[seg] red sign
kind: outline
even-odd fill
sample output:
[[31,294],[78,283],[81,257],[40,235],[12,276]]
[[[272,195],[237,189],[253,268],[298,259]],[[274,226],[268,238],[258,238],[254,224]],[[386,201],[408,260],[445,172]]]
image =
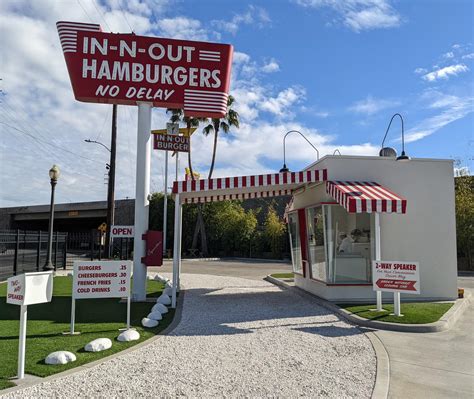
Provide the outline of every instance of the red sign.
[[160,231],[148,231],[142,235],[142,239],[146,241],[146,256],[141,259],[142,263],[148,266],[162,266],[163,244],[163,233]]
[[159,107],[184,109],[185,115],[220,118],[226,114],[233,49],[231,45],[140,36],[133,34],[119,34],[102,32],[100,25],[61,21],[56,23],[75,97],[78,101],[135,105],[139,102],[150,102]]
[[155,133],[153,136],[153,145],[154,149],[161,150],[173,151],[184,152],[189,152],[189,146],[190,138],[185,136]]
[[380,279],[376,281],[377,288],[378,287],[382,289],[392,289],[398,291],[416,291],[415,285],[416,281],[404,280],[403,280]]

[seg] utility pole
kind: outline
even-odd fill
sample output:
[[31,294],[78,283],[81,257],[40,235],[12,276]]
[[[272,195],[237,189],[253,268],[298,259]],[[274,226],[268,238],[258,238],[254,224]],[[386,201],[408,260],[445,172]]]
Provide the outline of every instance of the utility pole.
[[106,241],[105,246],[107,249],[107,254],[109,259],[111,256],[111,241],[110,236],[111,228],[114,223],[115,211],[115,202],[114,198],[115,194],[115,182],[116,160],[116,151],[117,129],[117,104],[113,104],[112,121],[111,142],[110,157],[110,161],[109,180],[108,184],[107,207],[107,218]]

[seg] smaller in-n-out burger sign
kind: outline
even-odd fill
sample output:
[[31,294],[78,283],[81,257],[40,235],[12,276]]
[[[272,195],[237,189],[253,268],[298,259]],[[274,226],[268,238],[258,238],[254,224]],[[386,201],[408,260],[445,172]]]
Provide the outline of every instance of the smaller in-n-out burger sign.
[[233,49],[231,45],[140,36],[133,34],[118,34],[102,32],[100,25],[61,21],[56,24],[60,39],[75,97],[79,101],[123,104],[134,105],[138,102],[152,102],[155,107],[183,108],[186,115],[220,118],[226,114]]
[[134,226],[115,226],[115,225],[111,227],[111,231],[110,232],[111,238],[133,238],[134,236]]
[[153,133],[153,143],[154,149],[161,150],[172,151],[185,152],[189,152],[189,148],[190,138],[186,136],[173,135],[167,134],[157,133]]

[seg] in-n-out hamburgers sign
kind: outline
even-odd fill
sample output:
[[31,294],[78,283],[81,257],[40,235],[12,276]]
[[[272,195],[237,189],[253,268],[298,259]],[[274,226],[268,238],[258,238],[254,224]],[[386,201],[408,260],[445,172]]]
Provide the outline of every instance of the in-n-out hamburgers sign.
[[140,36],[133,34],[118,34],[102,32],[100,25],[61,21],[56,23],[75,97],[78,101],[135,105],[139,101],[152,103],[156,107],[183,108],[186,115],[220,118],[226,114],[233,49],[231,45]]

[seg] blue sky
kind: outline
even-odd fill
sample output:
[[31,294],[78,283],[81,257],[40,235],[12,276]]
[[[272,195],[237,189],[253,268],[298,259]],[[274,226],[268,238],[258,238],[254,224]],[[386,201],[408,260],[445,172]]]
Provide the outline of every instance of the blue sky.
[[[104,172],[107,155],[101,147],[83,143],[87,137],[108,143],[110,139],[110,106],[78,103],[73,98],[54,23],[59,19],[100,23],[105,31],[129,32],[130,27],[139,34],[233,43],[235,51],[231,92],[236,98],[242,126],[219,140],[215,177],[277,171],[282,165],[282,139],[285,132],[296,128],[305,134],[324,155],[339,149],[344,154],[373,155],[377,153],[390,118],[397,111],[405,117],[406,152],[412,157],[455,158],[458,166],[473,169],[474,138],[473,133],[474,6],[472,1],[308,0],[239,1],[174,0],[46,0],[39,2],[17,0],[0,2],[0,43],[5,52],[1,66],[0,130],[3,138],[0,147],[0,207],[48,202],[47,170],[55,162],[64,170],[58,190],[59,202],[70,202],[105,199]],[[136,111],[135,107],[119,107],[117,198],[134,197]],[[294,171],[314,161],[315,152],[295,134],[288,139],[288,165]],[[197,132],[193,137],[194,167],[206,176],[211,158],[212,140]],[[155,151],[152,158],[152,191],[163,191],[163,156]],[[397,120],[389,134],[388,143],[400,150],[400,127]],[[152,128],[163,128],[167,118],[163,110],[154,109]],[[180,164],[180,179],[186,164]]]

